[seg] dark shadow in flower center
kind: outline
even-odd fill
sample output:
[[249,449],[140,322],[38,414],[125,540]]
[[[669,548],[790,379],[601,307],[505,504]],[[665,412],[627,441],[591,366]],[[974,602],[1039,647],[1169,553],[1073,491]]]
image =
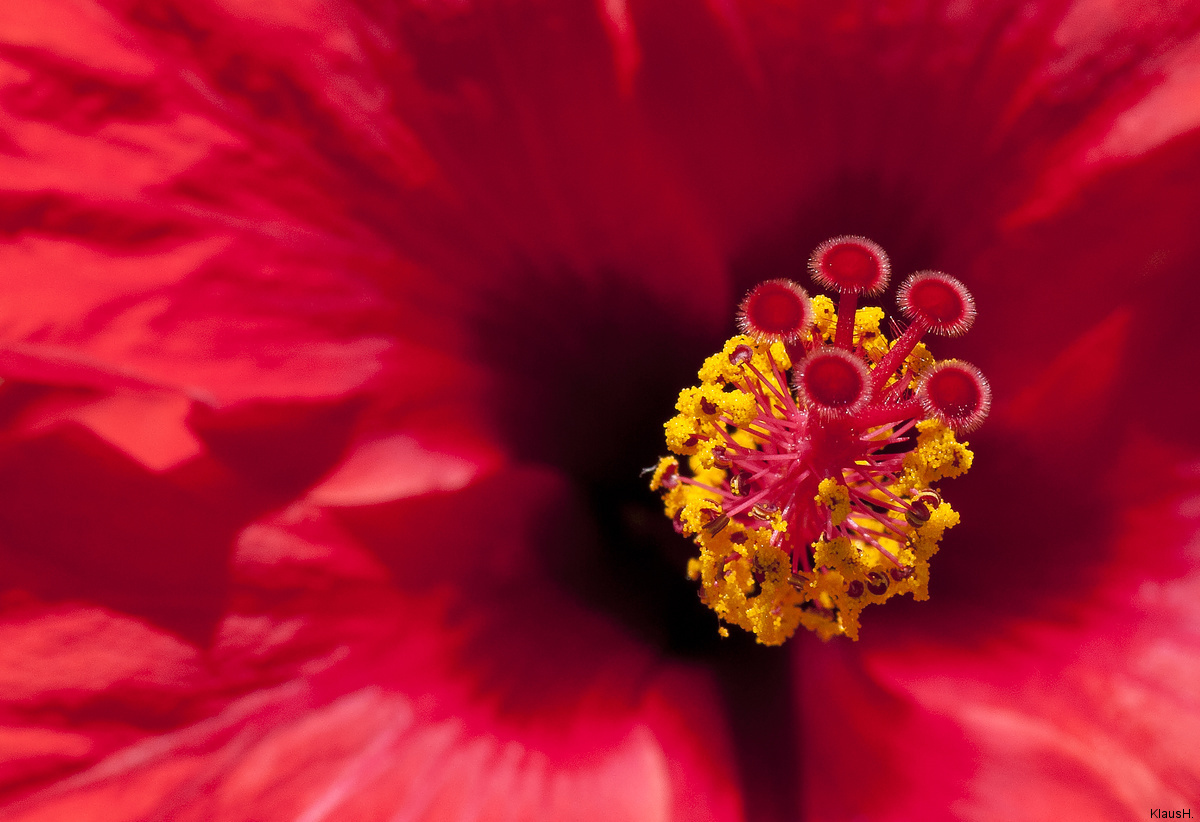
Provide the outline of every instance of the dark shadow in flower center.
[[[547,521],[535,538],[537,551],[556,580],[586,603],[609,614],[634,635],[670,656],[708,664],[722,690],[751,819],[794,819],[799,754],[793,718],[793,686],[786,650],[762,648],[741,631],[722,641],[714,615],[699,602],[695,585],[684,576],[692,545],[674,531],[641,471],[665,453],[662,424],[672,415],[678,390],[694,382],[699,364],[733,331],[731,310],[727,328],[700,328],[674,306],[661,304],[633,277],[609,273],[583,278],[571,272],[548,276],[527,272],[505,278],[503,291],[483,296],[475,323],[478,357],[503,377],[504,390],[490,401],[509,445],[522,460],[553,466],[571,478],[587,514]],[[590,519],[595,532],[582,535],[564,532]]]

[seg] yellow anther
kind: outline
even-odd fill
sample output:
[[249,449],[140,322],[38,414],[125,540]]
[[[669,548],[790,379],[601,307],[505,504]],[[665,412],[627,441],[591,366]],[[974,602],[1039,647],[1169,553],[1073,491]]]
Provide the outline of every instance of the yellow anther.
[[918,343],[914,348],[905,361],[905,368],[911,371],[915,376],[919,376],[935,363],[935,359],[926,347],[924,343]]
[[677,482],[679,465],[678,460],[674,457],[663,457],[659,462],[655,469],[651,479],[650,485],[651,491],[656,491],[663,487],[664,478],[675,477]]
[[812,305],[815,316],[815,330],[828,342],[832,342],[836,329],[837,317],[833,301],[825,295],[817,295],[812,298]]
[[747,335],[736,335],[727,341],[720,352],[707,358],[700,370],[698,375],[703,383],[726,383],[735,382],[744,377],[743,364],[751,360],[754,353],[760,344]]
[[842,524],[847,518],[850,512],[849,493],[847,488],[832,478],[828,478],[820,482],[815,500],[830,510],[830,521],[834,526]]
[[698,387],[685,388],[679,395],[675,408],[684,416],[702,419],[710,422],[720,418],[722,411],[718,395],[723,393],[719,387],[713,384],[705,384]]
[[855,315],[855,328],[854,341],[860,346],[870,361],[874,363],[880,361],[890,348],[890,344],[887,338],[880,330],[880,324],[885,315],[882,309],[871,306],[858,309]]
[[701,557],[688,563],[689,577],[701,582],[706,604],[725,622],[755,633],[760,643],[771,645],[780,644],[793,634],[800,622],[802,597],[789,583],[791,562],[787,553],[772,545],[763,530],[749,529],[734,524],[717,535],[701,534],[697,540],[701,548]]
[[885,316],[883,309],[876,306],[860,307],[855,313],[855,336],[858,340],[866,334],[880,334],[880,324]]
[[715,383],[705,383],[699,386],[685,389],[680,393],[676,406],[681,415],[689,416],[702,421],[711,423],[724,417],[736,425],[745,425],[755,418],[758,412],[758,404],[753,395],[740,390],[725,391]]
[[707,426],[694,417],[681,414],[668,420],[664,425],[667,445],[675,454],[686,455],[695,454],[703,438],[707,438],[711,432],[711,426]]
[[928,522],[916,529],[916,533],[910,541],[913,547],[913,552],[918,559],[927,561],[937,550],[940,541],[946,530],[960,523],[960,515],[947,503],[943,502],[932,514]]
[[685,534],[696,535],[722,516],[720,506],[712,497],[706,496],[697,488],[694,493],[690,495],[683,508],[681,519]]
[[861,550],[846,537],[837,537],[829,541],[822,539],[813,544],[814,556],[814,564],[818,567],[826,567],[837,572],[843,577],[858,579],[862,576],[859,566],[861,559]]
[[[782,393],[787,391],[786,380],[782,386],[773,374],[777,368],[781,373],[791,368],[791,362],[784,344],[780,342],[769,343],[759,342],[746,335],[737,335],[726,342],[721,352],[707,358],[698,375],[703,385],[712,385],[722,389],[729,384],[735,385],[748,383],[755,371]],[[751,409],[743,398],[735,396],[726,400],[732,413],[747,414]]]
[[[769,349],[771,357],[778,368],[782,371],[790,369],[792,364],[785,345],[781,342],[773,342]],[[763,374],[769,374],[769,371],[764,370]]]
[[906,478],[916,486],[927,487],[940,479],[957,477],[969,470],[973,461],[973,453],[967,448],[967,444],[958,442],[952,430],[935,420],[924,420],[917,423],[917,447],[907,454],[904,461]]

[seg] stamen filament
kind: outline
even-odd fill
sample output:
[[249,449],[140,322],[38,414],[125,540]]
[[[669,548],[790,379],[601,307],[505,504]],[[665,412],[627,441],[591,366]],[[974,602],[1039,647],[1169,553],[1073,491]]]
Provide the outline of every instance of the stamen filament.
[[920,341],[928,329],[919,321],[913,321],[884,357],[874,368],[872,378],[872,395],[878,398],[887,382]]
[[840,295],[838,307],[838,319],[836,330],[835,345],[846,350],[853,350],[854,346],[853,340],[854,336],[855,314],[858,297],[857,292],[844,291]]

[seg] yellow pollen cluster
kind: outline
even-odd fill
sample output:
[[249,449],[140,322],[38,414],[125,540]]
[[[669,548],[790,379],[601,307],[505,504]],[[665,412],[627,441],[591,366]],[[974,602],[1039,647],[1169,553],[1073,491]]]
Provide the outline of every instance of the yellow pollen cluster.
[[[868,605],[881,603],[895,595],[911,593],[916,601],[928,600],[929,559],[936,553],[945,530],[959,523],[959,515],[945,502],[932,511],[928,522],[911,529],[907,542],[901,543],[897,539],[876,537],[900,562],[900,567],[911,569],[906,577],[897,580],[891,573],[897,567],[878,550],[864,542],[841,536],[828,541],[821,540],[814,544],[814,564],[818,570],[803,576],[804,586],[812,598],[822,602],[827,610],[836,611],[836,616],[814,610],[805,613],[801,623],[824,639],[843,634],[853,639],[858,639],[860,612]],[[851,596],[854,581],[862,587],[858,596]]]
[[932,483],[942,479],[958,477],[966,473],[973,463],[973,454],[964,443],[957,442],[954,432],[934,420],[924,420],[917,423],[917,448],[907,454],[904,461],[905,478],[913,488],[927,487]]
[[849,493],[847,488],[832,478],[826,478],[819,483],[816,501],[828,509],[831,524],[836,526],[846,521],[850,513],[850,506]]
[[[959,522],[959,515],[932,490],[932,484],[967,472],[973,455],[948,427],[929,419],[893,424],[861,434],[864,442],[893,435],[910,450],[895,458],[895,468],[868,476],[868,458],[833,467],[795,487],[811,489],[782,500],[763,494],[763,502],[750,507],[744,483],[763,482],[769,467],[750,475],[731,464],[729,452],[780,460],[755,464],[779,466],[794,447],[796,464],[803,464],[806,452],[780,432],[804,431],[805,417],[798,411],[787,376],[792,364],[785,346],[738,334],[705,362],[699,373],[700,384],[681,391],[676,407],[679,413],[665,424],[666,441],[674,456],[664,457],[653,471],[650,488],[662,493],[665,511],[680,533],[694,540],[700,554],[688,562],[687,575],[701,584],[700,598],[725,623],[751,631],[762,644],[781,645],[802,625],[824,640],[841,635],[858,639],[862,608],[906,593],[921,601],[928,598],[929,564],[945,531]],[[855,312],[854,349],[871,364],[879,362],[893,345],[881,328],[884,313],[869,306]],[[811,300],[816,318],[805,347],[833,341],[838,320],[832,301],[819,295]],[[917,345],[896,377],[910,390],[935,361],[923,345]]]

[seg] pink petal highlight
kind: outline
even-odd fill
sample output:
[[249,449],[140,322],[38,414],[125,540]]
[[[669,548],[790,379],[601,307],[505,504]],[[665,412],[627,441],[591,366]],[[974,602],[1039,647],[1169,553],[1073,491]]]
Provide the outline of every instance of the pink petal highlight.
[[[309,499],[317,505],[339,507],[375,504],[433,492],[455,491],[464,487],[486,470],[496,457],[486,453],[468,456],[428,449],[420,440],[408,435],[396,435],[359,444],[340,465],[334,473],[309,492]],[[460,441],[451,446],[461,453],[464,444]]]
[[78,422],[153,471],[164,471],[178,466],[203,454],[203,446],[187,426],[186,421],[191,410],[191,399],[176,394],[125,391],[66,409],[60,413],[44,413],[26,423],[29,434],[66,421]]

